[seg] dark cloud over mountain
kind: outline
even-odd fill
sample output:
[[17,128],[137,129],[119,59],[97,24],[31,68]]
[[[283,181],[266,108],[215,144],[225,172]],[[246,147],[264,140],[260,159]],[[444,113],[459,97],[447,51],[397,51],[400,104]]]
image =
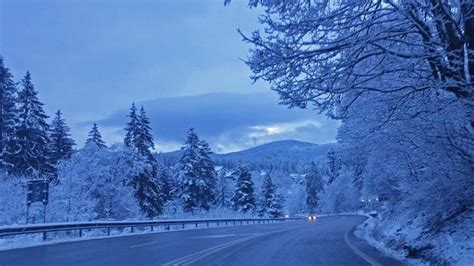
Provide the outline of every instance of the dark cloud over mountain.
[[[319,143],[326,143],[334,141],[337,128],[339,123],[320,116],[311,110],[289,109],[284,106],[278,105],[278,98],[273,92],[252,94],[218,93],[181,97],[163,98],[137,103],[144,106],[151,119],[154,134],[158,145],[168,143],[180,143],[188,128],[194,127],[202,137],[208,140],[214,148],[220,151],[238,150],[271,141],[285,139],[295,139]],[[121,128],[127,121],[126,117],[128,110],[124,109],[113,114],[99,123],[102,127],[115,128]],[[122,134],[120,129],[115,134]],[[165,145],[160,145],[166,150]]]

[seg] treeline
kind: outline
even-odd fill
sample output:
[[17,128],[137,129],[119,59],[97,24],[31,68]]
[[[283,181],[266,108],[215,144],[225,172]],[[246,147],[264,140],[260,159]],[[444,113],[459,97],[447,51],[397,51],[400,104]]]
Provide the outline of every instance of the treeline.
[[75,143],[70,137],[68,128],[65,123],[60,110],[57,111],[51,124],[46,123],[48,118],[43,109],[43,103],[40,102],[37,96],[37,92],[32,82],[32,77],[28,71],[19,83],[15,82],[12,75],[4,65],[2,57],[0,59],[0,169],[12,175],[23,176],[44,176],[51,180],[56,180],[56,166],[59,160],[68,158],[71,156]]
[[10,212],[13,222],[19,222],[21,215],[13,215],[24,201],[24,184],[27,179],[47,178],[50,182],[50,203],[48,207],[49,221],[93,220],[102,219],[126,219],[144,217],[155,218],[167,213],[180,212],[196,214],[214,209],[226,209],[243,213],[274,217],[282,216],[284,206],[284,198],[268,174],[257,196],[250,169],[247,165],[240,165],[234,169],[217,168],[211,157],[212,152],[207,142],[199,138],[194,129],[188,131],[179,160],[175,165],[165,165],[157,161],[154,151],[154,142],[149,119],[143,106],[139,108],[132,104],[128,116],[123,143],[108,147],[102,138],[98,125],[94,123],[83,148],[74,150],[75,142],[71,137],[70,130],[59,109],[50,123],[32,81],[31,74],[27,73],[20,83],[15,82],[9,70],[0,58],[0,152],[0,164],[2,189],[18,193],[5,193],[2,197],[10,197],[13,202],[7,203],[7,198],[0,207],[8,217]]

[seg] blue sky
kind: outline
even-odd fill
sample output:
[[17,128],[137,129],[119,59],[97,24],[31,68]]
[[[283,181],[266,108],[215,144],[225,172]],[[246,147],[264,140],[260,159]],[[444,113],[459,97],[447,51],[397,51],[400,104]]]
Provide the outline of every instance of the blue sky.
[[338,122],[328,120],[309,110],[289,110],[277,104],[278,98],[263,81],[251,85],[250,72],[241,59],[246,57],[249,46],[241,41],[236,28],[249,32],[258,28],[257,19],[258,10],[248,9],[244,1],[235,1],[225,8],[221,0],[184,1],[136,0],[41,0],[1,0],[0,5],[0,53],[18,81],[28,69],[32,72],[33,80],[49,115],[58,109],[62,110],[71,127],[74,137],[81,146],[92,122],[97,120],[102,129],[104,137],[109,143],[121,140],[123,133],[122,127],[126,120],[124,116],[132,101],[143,104],[151,117],[158,151],[168,151],[179,147],[186,128],[193,126],[219,152],[235,151],[270,141],[289,138],[320,143],[334,142]]

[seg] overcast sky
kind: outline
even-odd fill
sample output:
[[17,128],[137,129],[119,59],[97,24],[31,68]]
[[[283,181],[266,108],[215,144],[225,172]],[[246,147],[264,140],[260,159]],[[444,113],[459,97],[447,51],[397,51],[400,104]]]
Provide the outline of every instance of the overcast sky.
[[81,147],[92,122],[98,122],[107,143],[122,141],[126,112],[132,101],[144,106],[151,118],[158,151],[168,151],[178,148],[188,127],[195,127],[200,135],[208,140],[217,152],[235,151],[271,141],[283,139],[292,139],[320,143],[334,142],[339,123],[317,116],[312,110],[290,110],[278,105],[278,98],[263,81],[251,85],[250,72],[241,59],[246,58],[249,46],[241,41],[236,28],[248,32],[258,28],[257,19],[258,10],[247,9],[244,1],[234,1],[230,6],[224,7],[223,0],[168,0],[40,0],[0,0],[0,54],[18,81],[30,69],[40,98],[45,104],[46,111],[51,114],[58,109],[62,110],[72,130],[73,136]]

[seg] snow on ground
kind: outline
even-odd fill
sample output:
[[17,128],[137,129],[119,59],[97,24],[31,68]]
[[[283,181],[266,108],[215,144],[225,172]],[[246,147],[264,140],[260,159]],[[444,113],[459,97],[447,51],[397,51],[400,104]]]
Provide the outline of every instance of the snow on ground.
[[415,265],[430,265],[434,264],[463,265],[474,265],[474,212],[471,211],[444,225],[438,232],[430,233],[423,232],[422,218],[420,217],[410,220],[406,217],[400,216],[398,220],[392,219],[384,219],[371,217],[358,227],[355,233],[358,237],[365,239],[368,243],[385,252],[390,255]]

